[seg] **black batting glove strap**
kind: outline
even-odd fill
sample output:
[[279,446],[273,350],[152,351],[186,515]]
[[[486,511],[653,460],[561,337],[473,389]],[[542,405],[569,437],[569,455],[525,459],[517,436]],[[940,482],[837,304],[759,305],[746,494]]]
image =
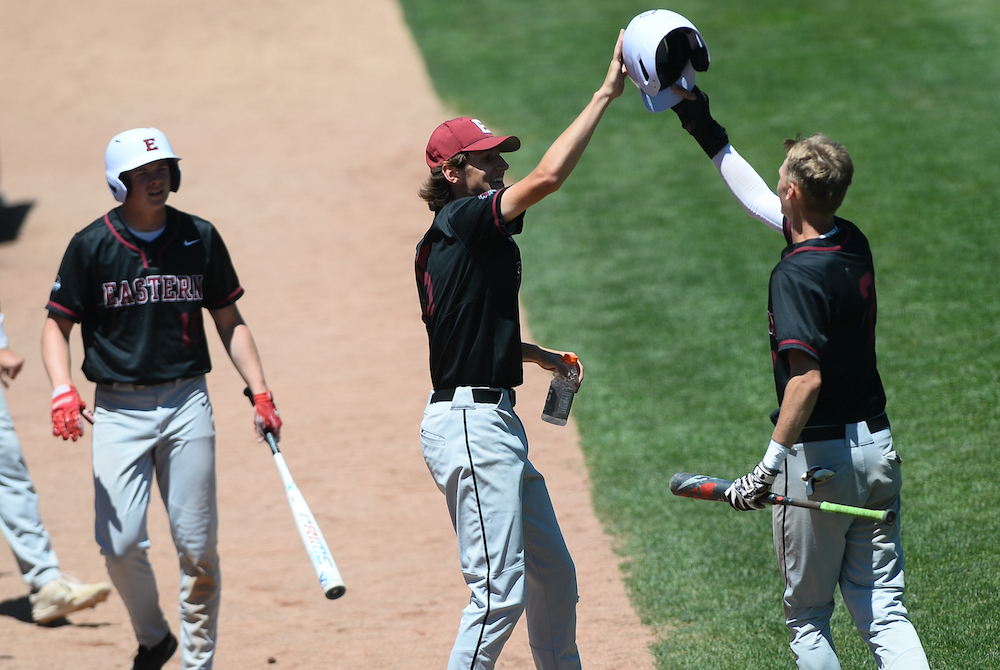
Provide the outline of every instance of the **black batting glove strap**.
[[727,131],[711,115],[709,105],[709,96],[695,85],[692,91],[697,96],[696,100],[683,99],[671,108],[678,116],[684,129],[693,136],[708,156],[712,158],[729,143]]
[[726,499],[733,508],[739,511],[747,511],[763,509],[765,506],[761,499],[767,496],[778,472],[767,468],[760,462],[752,472],[734,481],[725,493]]

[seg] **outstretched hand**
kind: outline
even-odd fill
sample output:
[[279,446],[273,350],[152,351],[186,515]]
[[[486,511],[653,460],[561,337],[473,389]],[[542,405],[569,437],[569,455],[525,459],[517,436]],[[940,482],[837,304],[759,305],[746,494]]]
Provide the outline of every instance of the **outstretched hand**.
[[620,96],[624,89],[624,83],[627,72],[623,57],[623,45],[624,29],[622,29],[619,34],[614,50],[612,59],[601,91],[606,94],[610,99],[614,99]]

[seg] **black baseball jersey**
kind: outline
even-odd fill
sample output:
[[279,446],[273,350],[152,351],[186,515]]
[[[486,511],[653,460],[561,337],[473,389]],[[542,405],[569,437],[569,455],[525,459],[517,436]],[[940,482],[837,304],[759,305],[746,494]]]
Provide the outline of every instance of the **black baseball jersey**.
[[787,246],[771,275],[769,290],[769,314],[772,355],[777,396],[780,405],[790,374],[787,352],[791,349],[801,349],[819,362],[822,381],[819,397],[807,425],[823,425],[853,423],[876,416],[885,410],[886,399],[876,365],[875,334],[877,310],[874,267],[868,240],[854,224],[836,217],[836,229],[824,239],[813,239]]
[[152,384],[207,373],[211,368],[201,308],[216,309],[231,305],[244,294],[221,236],[211,223],[167,206],[166,229],[151,243],[132,236],[115,209],[74,235],[64,255],[47,307],[54,314],[81,324],[85,355],[82,370],[89,380],[100,383],[118,382]]
[[512,237],[523,229],[523,213],[511,222],[504,222],[499,208],[503,189],[452,201],[436,214],[434,222],[417,247],[415,262],[417,287],[430,347],[430,368],[433,387],[439,389],[461,386],[484,386],[512,388],[523,382],[518,296],[521,277],[520,250]]

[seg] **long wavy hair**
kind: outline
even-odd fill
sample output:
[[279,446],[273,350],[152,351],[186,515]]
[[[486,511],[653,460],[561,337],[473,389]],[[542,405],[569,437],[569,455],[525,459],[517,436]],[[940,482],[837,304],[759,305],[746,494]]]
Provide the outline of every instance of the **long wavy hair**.
[[456,168],[463,168],[468,161],[467,153],[461,152],[447,160],[440,166],[432,169],[430,174],[421,187],[418,193],[419,197],[427,203],[430,210],[436,213],[455,198],[451,188],[451,183],[443,176],[443,169],[445,165]]

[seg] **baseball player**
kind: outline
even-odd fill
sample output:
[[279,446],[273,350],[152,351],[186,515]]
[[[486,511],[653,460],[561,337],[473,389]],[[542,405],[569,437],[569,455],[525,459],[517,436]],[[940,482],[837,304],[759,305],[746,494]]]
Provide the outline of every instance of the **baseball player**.
[[221,236],[211,223],[166,205],[169,193],[178,189],[182,172],[166,135],[154,128],[135,128],[112,138],[105,155],[107,181],[119,205],[75,235],[67,248],[52,289],[42,341],[44,363],[54,388],[52,406],[53,433],[69,441],[83,436],[82,412],[86,408],[71,379],[68,342],[74,324],[80,323],[85,353],[82,368],[86,377],[96,383],[93,460],[96,495],[96,536],[113,582],[127,606],[139,645],[133,670],[160,669],[179,645],[161,611],[155,579],[148,558],[147,512],[154,476],[166,509],[181,568],[180,592],[182,667],[192,669],[212,668],[217,632],[220,591],[215,474],[215,426],[205,376],[211,367],[201,311],[207,309],[234,364],[253,394],[258,441],[267,428],[280,437],[281,422],[267,386],[254,340],[235,303],[244,294]]
[[[17,434],[2,390],[0,390],[0,529],[13,552],[24,580],[31,589],[29,597],[33,620],[40,625],[50,623],[81,609],[93,607],[107,598],[112,588],[108,582],[85,584],[61,572],[59,562],[41,518],[36,490],[25,463]],[[9,348],[6,334],[3,327],[3,314],[0,312],[0,381],[5,389],[21,370],[24,362],[22,357]]]
[[420,429],[424,459],[440,490],[444,493],[456,532],[462,572],[472,593],[463,615],[448,666],[450,670],[483,670],[492,668],[522,612],[526,612],[529,641],[537,669],[567,670],[581,667],[576,642],[576,603],[578,599],[575,569],[560,530],[543,478],[528,460],[528,443],[522,423],[514,411],[516,386],[522,383],[523,361],[565,374],[570,368],[561,360],[564,354],[521,341],[518,312],[521,260],[514,236],[522,231],[525,210],[559,188],[577,164],[609,103],[621,94],[624,82],[620,34],[604,83],[574,122],[559,136],[530,175],[508,187],[503,182],[508,165],[501,153],[518,150],[521,141],[515,136],[495,136],[480,121],[470,118],[451,119],[437,127],[426,146],[426,162],[432,172],[419,193],[435,214],[433,223],[418,246],[415,260],[417,285],[430,351],[431,392]]
[[[727,186],[747,213],[785,235],[786,246],[770,277],[768,309],[770,339],[778,404],[772,437],[760,464],[725,491],[730,504],[737,510],[763,509],[760,499],[771,490],[792,498],[813,498],[845,504],[900,511],[901,460],[893,444],[884,391],[876,366],[875,333],[877,306],[873,260],[867,239],[857,225],[836,215],[853,177],[853,165],[845,147],[820,134],[783,142],[787,157],[780,167],[776,195],[728,142],[727,132],[710,116],[708,96],[696,87],[691,92],[675,85],[672,90],[683,98],[674,108],[684,126],[711,158]],[[793,507],[773,507],[774,545],[785,585],[783,605],[793,650],[800,670],[840,670],[829,626],[837,585],[855,625],[882,670],[925,670],[927,659],[903,602],[904,580],[900,526]]]

